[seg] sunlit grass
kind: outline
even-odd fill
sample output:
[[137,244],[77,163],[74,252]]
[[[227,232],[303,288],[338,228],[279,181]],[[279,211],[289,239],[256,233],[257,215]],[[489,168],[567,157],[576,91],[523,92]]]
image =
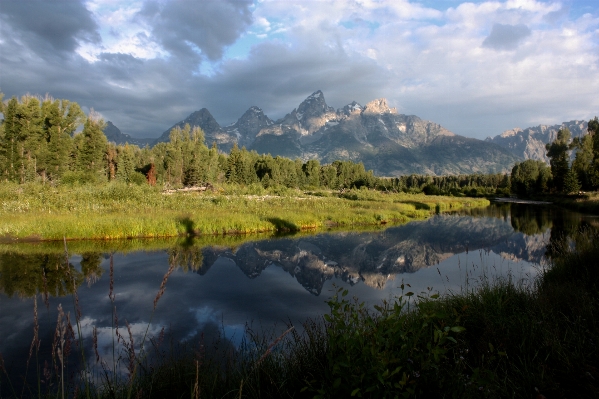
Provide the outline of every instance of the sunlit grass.
[[115,183],[101,186],[53,187],[36,184],[16,185],[7,183],[0,186],[0,237],[7,239],[51,240],[70,239],[114,239],[148,237],[170,237],[182,235],[202,235],[306,230],[337,226],[351,227],[361,225],[391,224],[404,223],[412,219],[423,219],[436,212],[457,209],[464,206],[485,206],[490,203],[484,199],[441,197],[407,194],[388,194],[370,190],[353,190],[340,194],[333,192],[304,193],[298,190],[275,190],[279,195],[258,190],[261,195],[255,195],[256,189],[233,186],[218,187],[215,191],[164,194],[161,190],[147,186],[130,186]]

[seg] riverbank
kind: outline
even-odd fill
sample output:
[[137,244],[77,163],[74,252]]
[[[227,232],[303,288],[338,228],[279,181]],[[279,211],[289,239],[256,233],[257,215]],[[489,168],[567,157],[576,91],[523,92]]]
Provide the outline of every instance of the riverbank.
[[367,190],[351,190],[341,193],[326,191],[306,192],[284,188],[265,190],[260,184],[246,187],[234,186],[220,186],[208,192],[186,192],[165,194],[160,190],[152,187],[113,183],[100,186],[52,186],[37,184],[18,185],[7,183],[0,188],[0,240],[6,242],[60,240],[101,240],[131,238],[239,234],[312,230],[343,226],[380,225],[404,223],[410,220],[426,218],[434,213],[466,207],[488,206],[489,200],[482,199],[428,196],[421,194],[393,194]]
[[555,204],[564,208],[582,213],[590,214],[595,215],[599,215],[599,192],[594,192],[592,193],[587,193],[576,196],[564,196],[555,198],[554,202]]
[[575,195],[563,195],[559,194],[553,195],[549,195],[535,196],[529,199],[527,198],[499,198],[490,198],[494,202],[501,202],[516,203],[538,205],[551,205],[551,204],[582,213],[594,215],[599,215],[599,192],[592,192],[588,193],[582,193]]

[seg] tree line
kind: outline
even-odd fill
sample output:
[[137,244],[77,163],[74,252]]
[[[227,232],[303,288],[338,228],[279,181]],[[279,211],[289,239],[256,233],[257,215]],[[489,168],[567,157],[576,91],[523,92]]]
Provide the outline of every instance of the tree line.
[[[120,181],[130,184],[156,184],[168,188],[223,183],[244,185],[259,184],[266,188],[275,187],[340,190],[365,187],[384,191],[422,193],[433,195],[476,196],[507,195],[511,192],[523,195],[551,192],[574,192],[581,188],[594,189],[599,186],[599,134],[599,123],[596,118],[589,122],[589,134],[571,141],[569,130],[561,129],[554,143],[547,144],[551,167],[540,161],[528,160],[515,165],[511,174],[480,174],[439,176],[413,175],[390,178],[377,177],[362,164],[349,161],[337,161],[322,166],[318,160],[303,161],[249,151],[236,145],[226,154],[220,152],[214,142],[210,148],[206,145],[204,133],[200,127],[176,127],[170,131],[169,142],[159,143],[151,148],[127,144],[119,145],[109,142],[103,132],[106,123],[92,111],[87,116],[76,102],[28,95],[3,102],[0,92],[0,110],[5,116],[0,128],[0,181],[76,184],[96,184],[113,181]],[[570,167],[568,160],[568,151],[576,149],[576,157]]]
[[349,161],[336,161],[329,165],[322,165],[316,160],[303,161],[260,154],[235,145],[228,154],[220,153],[215,143],[208,149],[202,128],[186,126],[173,128],[168,142],[142,148],[129,144],[119,145],[109,142],[103,132],[106,124],[93,111],[86,115],[78,104],[70,101],[26,95],[20,99],[14,98],[0,104],[4,119],[0,125],[0,181],[24,182],[82,183],[101,183],[115,180],[135,184],[158,184],[167,187],[195,186],[210,183],[261,184],[266,187],[281,186],[297,188],[322,187],[335,189],[369,187],[375,187],[376,178],[371,171],[366,171],[363,164]]
[[[558,131],[556,139],[551,143],[546,144],[547,155],[550,160],[550,165],[538,160],[527,160],[514,165],[511,175],[511,192],[523,196],[530,196],[546,194],[577,194],[580,190],[591,191],[599,189],[599,119],[596,117],[588,122],[587,134],[582,137],[572,138],[569,129],[565,128]],[[574,158],[571,162],[571,152],[574,152]]]

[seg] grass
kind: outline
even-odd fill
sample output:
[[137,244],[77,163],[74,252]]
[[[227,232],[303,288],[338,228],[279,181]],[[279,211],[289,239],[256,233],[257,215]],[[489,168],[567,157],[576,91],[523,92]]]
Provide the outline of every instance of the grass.
[[578,212],[590,214],[599,215],[599,192],[592,192],[577,196],[571,196],[555,197],[548,200],[552,201],[558,205]]
[[295,231],[327,228],[337,226],[381,225],[425,218],[434,213],[469,206],[485,206],[490,203],[485,199],[458,198],[405,194],[388,194],[366,190],[353,190],[341,194],[326,192],[305,193],[297,190],[273,190],[274,195],[260,187],[221,186],[212,192],[175,193],[167,195],[153,187],[113,183],[100,186],[77,186],[73,187],[32,184],[19,185],[7,183],[0,186],[0,237],[4,242],[46,240],[113,239],[151,237],[164,237]]
[[[347,291],[339,290],[328,302],[331,311],[323,317],[308,321],[301,329],[289,327],[258,333],[247,327],[245,341],[237,348],[222,337],[215,342],[201,341],[195,344],[179,344],[159,336],[143,336],[148,345],[133,342],[124,325],[115,335],[115,363],[99,358],[91,368],[70,373],[80,376],[95,375],[96,380],[68,378],[61,375],[62,363],[56,359],[49,378],[55,384],[47,392],[30,386],[31,396],[60,397],[62,383],[66,381],[65,396],[103,398],[157,397],[201,398],[319,398],[356,397],[379,398],[393,397],[418,398],[520,398],[544,396],[548,398],[590,398],[599,396],[599,268],[595,265],[599,255],[599,232],[587,228],[553,243],[550,264],[533,284],[523,285],[510,279],[485,280],[458,293],[449,293],[443,296],[410,292],[410,286],[402,286],[402,295],[370,308],[347,296]],[[80,336],[76,328],[82,315],[75,311],[74,321],[59,320],[57,331],[74,344]],[[166,285],[172,264],[156,294],[155,308]],[[12,397],[6,379],[0,383],[3,396]],[[32,344],[34,354],[37,335]],[[76,303],[76,289],[72,294]],[[89,391],[83,381],[88,381]]]

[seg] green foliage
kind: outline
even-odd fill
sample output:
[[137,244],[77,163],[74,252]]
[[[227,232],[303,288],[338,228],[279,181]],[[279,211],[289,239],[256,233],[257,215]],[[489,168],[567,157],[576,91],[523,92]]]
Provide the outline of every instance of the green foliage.
[[570,168],[569,167],[568,153],[571,134],[567,127],[558,131],[556,140],[552,143],[546,145],[547,155],[549,157],[550,161],[552,176],[552,187],[558,192],[563,192],[565,187],[564,185],[566,176]]
[[572,170],[576,173],[582,189],[589,190],[593,188],[592,180],[593,172],[592,167],[594,155],[593,154],[593,137],[590,133],[581,138],[576,137],[573,141],[571,147],[577,149],[575,158],[572,164]]
[[380,305],[374,305],[374,311],[367,308],[365,304],[346,299],[348,290],[338,289],[336,295],[327,302],[330,308],[330,314],[325,315],[327,340],[327,358],[329,367],[319,385],[314,381],[308,381],[309,387],[316,392],[316,397],[374,397],[381,398],[416,397],[422,394],[447,389],[450,381],[443,378],[442,368],[451,367],[450,354],[457,348],[457,335],[465,330],[460,326],[458,317],[438,312],[430,303],[439,297],[433,296],[424,301],[412,302],[411,297],[415,294],[408,292],[389,302],[385,301]]
[[396,192],[416,193],[424,193],[428,195],[463,196],[470,196],[481,197],[503,195],[510,189],[510,176],[506,174],[475,174],[471,175],[430,176],[424,175],[415,175],[403,176],[396,178],[376,178],[374,184],[377,190]]
[[132,146],[126,145],[123,147],[119,147],[118,150],[116,177],[117,180],[127,183],[133,183],[136,178],[135,175],[139,173],[134,169],[136,168],[135,155],[135,150]]
[[551,179],[551,169],[542,161],[529,159],[520,163],[516,163],[512,169],[511,180],[511,191],[520,196],[529,196],[541,194],[547,191],[549,182]]
[[96,178],[100,176],[105,176],[105,167],[104,160],[107,149],[107,140],[103,132],[105,125],[103,120],[99,119],[94,115],[89,115],[86,120],[82,132],[75,136],[75,144],[76,170],[90,175]]
[[569,169],[564,178],[564,185],[563,192],[566,194],[574,194],[578,193],[581,188],[581,185],[578,179],[578,175],[573,168]]

